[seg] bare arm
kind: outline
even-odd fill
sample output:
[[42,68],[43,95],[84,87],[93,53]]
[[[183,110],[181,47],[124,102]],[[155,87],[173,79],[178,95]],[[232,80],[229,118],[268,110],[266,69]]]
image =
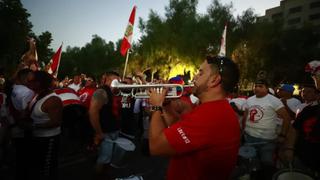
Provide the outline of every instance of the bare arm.
[[104,104],[108,100],[107,95],[105,91],[101,89],[97,89],[92,97],[89,109],[89,116],[90,122],[94,130],[95,130],[96,136],[98,139],[96,140],[101,140],[103,135],[103,132],[100,125],[100,114],[99,114],[101,109]]
[[294,126],[290,126],[289,130],[288,131],[286,142],[283,145],[279,152],[279,157],[284,161],[289,163],[293,163],[292,162],[294,158],[294,149],[297,136],[297,132],[296,131],[293,127]]
[[282,119],[283,119],[283,123],[282,127],[281,132],[280,134],[285,137],[287,137],[287,133],[289,132],[290,123],[290,119],[291,119],[288,113],[285,108],[286,107],[284,107],[280,108],[280,109],[276,111],[278,116]]
[[[175,154],[175,150],[171,147],[163,131],[166,127],[166,124],[162,121],[161,112],[162,111],[154,111],[152,114],[149,132],[149,143],[150,153],[153,155],[171,155]],[[156,91],[152,90],[150,96],[150,104],[153,106],[162,106],[166,94],[166,90],[161,93],[156,93]]]

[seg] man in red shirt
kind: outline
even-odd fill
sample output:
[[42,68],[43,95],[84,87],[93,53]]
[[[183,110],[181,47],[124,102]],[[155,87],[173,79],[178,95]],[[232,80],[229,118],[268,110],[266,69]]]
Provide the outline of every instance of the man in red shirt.
[[78,93],[80,100],[84,106],[88,109],[89,109],[91,100],[93,94],[97,88],[96,85],[97,85],[95,80],[93,78],[89,77],[86,80],[86,82],[84,88],[80,89],[78,92]]
[[[151,155],[163,155],[171,157],[166,179],[173,180],[181,179],[188,180],[194,180],[215,179],[220,180],[229,179],[230,174],[236,163],[240,140],[240,129],[237,117],[232,108],[226,99],[226,94],[231,91],[238,81],[239,77],[239,70],[235,63],[226,57],[207,57],[200,67],[199,72],[195,77],[193,92],[200,100],[200,104],[190,112],[182,115],[180,121],[170,125],[167,127],[162,118],[162,114],[167,112],[162,111],[162,107],[166,94],[166,90],[160,91],[153,89],[150,93],[150,99],[151,109],[153,110],[149,132],[150,148]],[[166,119],[166,122],[170,121]]]

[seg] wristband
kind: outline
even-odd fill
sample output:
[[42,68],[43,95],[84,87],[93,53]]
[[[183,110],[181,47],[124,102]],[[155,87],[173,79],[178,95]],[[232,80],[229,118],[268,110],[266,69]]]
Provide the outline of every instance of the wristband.
[[158,111],[162,112],[162,106],[151,106],[151,111]]

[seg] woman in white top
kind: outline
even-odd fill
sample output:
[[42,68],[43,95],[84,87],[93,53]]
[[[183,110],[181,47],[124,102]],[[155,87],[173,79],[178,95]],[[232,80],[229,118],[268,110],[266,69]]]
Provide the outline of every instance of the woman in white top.
[[31,117],[33,121],[33,149],[33,158],[35,166],[35,175],[34,179],[58,179],[58,151],[59,141],[61,130],[60,126],[62,118],[62,109],[63,107],[61,99],[52,90],[53,79],[51,75],[46,72],[42,71],[38,71],[34,73],[34,77],[33,88],[37,95],[31,103],[32,110]]

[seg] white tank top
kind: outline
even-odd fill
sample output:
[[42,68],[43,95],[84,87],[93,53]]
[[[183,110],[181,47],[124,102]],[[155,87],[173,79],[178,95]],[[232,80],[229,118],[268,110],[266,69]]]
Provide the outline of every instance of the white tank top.
[[[43,124],[49,121],[50,119],[47,113],[43,112],[41,108],[44,102],[49,98],[53,96],[59,96],[55,93],[51,93],[36,102],[36,104],[35,104],[31,114],[31,118],[33,119],[33,124],[35,125],[39,124]],[[61,127],[59,126],[60,127],[48,128],[35,128],[33,131],[33,135],[36,137],[48,137],[57,135],[61,133]]]

